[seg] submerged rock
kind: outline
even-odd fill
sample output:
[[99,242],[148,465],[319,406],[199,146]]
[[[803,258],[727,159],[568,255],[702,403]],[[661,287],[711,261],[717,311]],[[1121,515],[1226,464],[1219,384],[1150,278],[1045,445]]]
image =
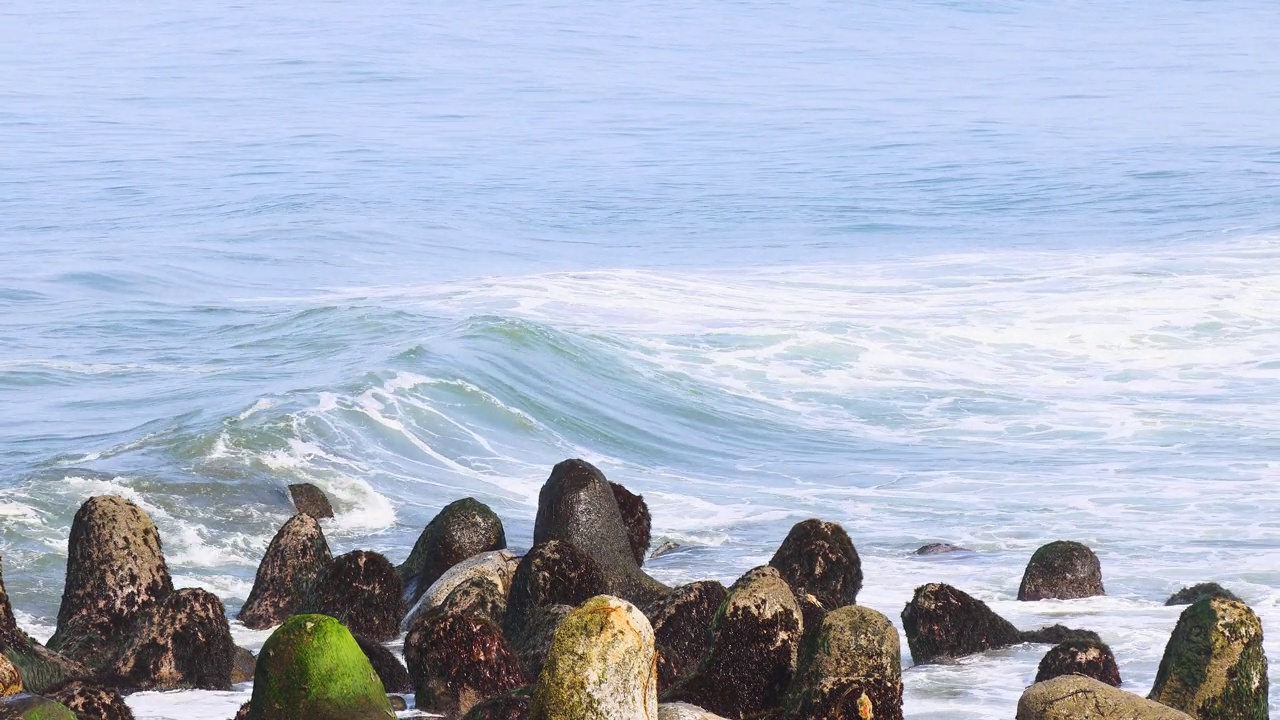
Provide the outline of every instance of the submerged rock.
[[328,571],[333,562],[331,553],[318,521],[309,514],[299,513],[284,524],[272,539],[258,568],[254,584],[247,600],[239,611],[238,618],[247,628],[264,629],[280,623],[300,610],[318,578]]
[[1026,568],[1018,593],[1018,600],[1031,601],[1046,599],[1073,599],[1105,595],[1099,559],[1090,548],[1080,543],[1071,541],[1055,541],[1036,549]]
[[1036,683],[1025,690],[1018,703],[1016,720],[1193,720],[1189,715],[1087,677],[1076,675],[1065,675],[1046,681]]
[[298,513],[306,514],[318,520],[334,517],[334,511],[328,498],[318,487],[310,483],[299,483],[288,486],[294,505]]
[[788,695],[784,717],[795,720],[844,720],[848,718],[874,718],[878,720],[903,720],[900,649],[898,632],[886,616],[868,608],[850,605],[834,610],[826,616],[812,641],[806,644]]
[[594,560],[602,572],[607,593],[643,606],[666,594],[669,589],[644,573],[637,562],[629,537],[628,528],[621,514],[612,487],[599,470],[583,460],[573,459],[557,464],[540,492],[534,532],[535,545],[556,539],[577,546]]
[[72,711],[63,705],[53,700],[38,696],[24,693],[0,698],[0,720],[78,720]]
[[796,667],[798,649],[804,628],[802,614],[791,589],[774,567],[764,566],[749,571],[731,587],[713,622],[710,649],[696,670],[673,688],[664,700],[687,702],[734,719],[757,714],[779,706]]
[[659,692],[665,691],[669,682],[694,670],[709,648],[711,627],[717,611],[727,596],[727,590],[718,581],[701,581],[677,587],[667,596],[645,609],[653,629],[660,656]]
[[134,720],[134,715],[122,697],[116,690],[104,686],[77,681],[72,681],[47,694],[47,697],[60,703],[69,709],[80,720]]
[[1024,642],[1056,645],[1064,642],[1075,641],[1101,643],[1100,637],[1093,631],[1069,628],[1059,624],[1020,632],[1020,640]]
[[1070,640],[1058,644],[1049,650],[1039,663],[1035,682],[1042,682],[1060,676],[1073,674],[1085,676],[1116,687],[1122,684],[1117,664],[1113,652],[1104,642],[1088,640]]
[[395,655],[392,651],[380,643],[355,635],[355,639],[377,674],[386,692],[391,693],[405,693],[412,692],[412,684],[406,668]]
[[277,629],[265,643],[259,655],[252,696],[247,717],[251,720],[388,720],[395,717],[380,680],[350,632],[334,618],[316,614],[293,616]]
[[122,687],[143,690],[167,690],[186,688],[229,690],[235,648],[223,605],[217,597],[202,589],[186,588],[177,591],[144,611],[119,654],[110,665],[109,676]]
[[944,542],[942,543],[933,543],[927,544],[917,549],[914,554],[920,556],[928,556],[953,553],[958,552],[972,552],[970,549]]
[[1021,641],[1021,634],[1013,625],[990,609],[986,604],[949,585],[938,583],[931,583],[917,588],[913,598],[902,611],[903,625],[914,664],[925,664],[944,658],[954,658],[1015,644]]
[[[452,567],[425,591],[401,623],[401,630],[405,632],[417,617],[444,604],[460,586],[469,585],[472,589],[462,593],[473,592],[483,587],[484,580],[492,585],[497,595],[484,600],[491,603],[500,600],[501,612],[496,616],[491,615],[491,619],[501,623],[505,614],[507,599],[519,560],[515,555],[506,550],[499,550],[476,555]],[[455,609],[462,600],[461,596],[453,599]]]
[[67,575],[55,632],[48,644],[49,649],[96,670],[103,668],[115,653],[120,642],[142,610],[172,593],[173,587],[163,554],[159,535],[150,517],[134,503],[119,497],[101,496],[88,499],[75,514],[68,543]]
[[533,694],[533,719],[538,720],[657,720],[658,704],[653,630],[644,615],[630,602],[610,596],[597,596],[572,611],[557,628],[552,647]]
[[348,627],[354,633],[379,642],[390,640],[398,636],[400,621],[404,613],[401,580],[394,567],[383,555],[375,552],[356,550],[338,557],[314,585],[304,605],[308,611],[331,616]]
[[1235,594],[1215,582],[1206,582],[1183,588],[1174,594],[1165,602],[1165,606],[1184,605],[1193,604],[1201,599],[1216,597],[1229,600],[1241,600]]
[[839,524],[810,519],[794,525],[769,563],[791,586],[797,596],[812,594],[828,610],[854,604],[863,580],[860,559],[848,534]]
[[609,482],[614,497],[627,530],[628,541],[637,564],[643,566],[651,541],[651,514],[642,496],[632,493],[624,486],[615,482]]
[[1166,647],[1150,697],[1161,704],[1181,710],[1202,720],[1263,720],[1268,717],[1268,665],[1263,646],[1263,632],[1261,622],[1255,613],[1241,601],[1205,597],[1183,611]]
[[487,619],[478,616],[428,614],[415,622],[405,639],[404,652],[419,709],[442,714],[450,720],[460,718],[479,702],[527,685],[529,680],[520,661],[497,626]]
[[501,519],[485,504],[468,497],[446,505],[428,524],[418,538],[408,558],[397,569],[403,583],[406,604],[412,606],[424,592],[452,567],[478,554],[506,549],[506,539]]

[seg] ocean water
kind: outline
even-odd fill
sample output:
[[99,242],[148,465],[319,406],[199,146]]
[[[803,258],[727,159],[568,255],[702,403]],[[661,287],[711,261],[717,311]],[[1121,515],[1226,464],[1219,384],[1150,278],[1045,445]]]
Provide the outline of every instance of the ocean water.
[[[528,547],[539,487],[556,461],[583,456],[649,500],[656,538],[682,544],[648,566],[663,581],[731,580],[767,560],[792,524],[811,515],[843,523],[860,549],[867,581],[859,600],[895,620],[918,584],[944,580],[976,595],[1023,628],[1056,622],[1097,630],[1116,652],[1127,689],[1145,695],[1179,611],[1162,601],[1185,583],[1219,580],[1262,615],[1273,674],[1280,659],[1280,111],[1280,5],[1270,2],[948,2],[484,3],[101,3],[17,0],[0,6],[0,541],[5,582],[26,629],[47,638],[59,605],[71,516],[87,496],[118,493],[137,502],[156,519],[176,584],[212,589],[235,614],[269,539],[291,513],[286,484],[313,481],[333,497],[339,515],[324,526],[333,550],[374,549],[400,562],[425,524],[445,502],[474,495],[502,514],[513,547]],[[903,642],[907,717],[916,720],[1010,718],[1046,647],[1028,644],[942,666],[911,667]],[[1037,546],[1057,538],[1085,541],[1100,554],[1108,596],[1074,602],[1014,602],[1024,563]],[[227,720],[249,691],[146,693],[129,698],[140,719]],[[957,542],[975,553],[914,558],[918,545]],[[257,649],[268,635],[234,626],[241,644]]]

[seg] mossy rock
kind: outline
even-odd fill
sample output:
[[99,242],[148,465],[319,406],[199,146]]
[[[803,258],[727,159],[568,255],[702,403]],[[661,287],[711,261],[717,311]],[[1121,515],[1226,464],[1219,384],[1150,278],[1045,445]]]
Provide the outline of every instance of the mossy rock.
[[1033,684],[1024,691],[1017,706],[1016,720],[1194,720],[1190,715],[1093,679],[1078,675],[1066,675]]
[[1039,664],[1035,682],[1042,682],[1059,676],[1075,674],[1091,678],[1115,687],[1121,686],[1121,679],[1115,657],[1109,646],[1101,641],[1087,640],[1069,640],[1056,645],[1048,651]]
[[1024,572],[1017,598],[1021,601],[1033,601],[1047,599],[1074,599],[1105,595],[1100,562],[1093,550],[1078,542],[1070,541],[1055,541],[1041,547],[1033,554]]
[[72,711],[81,720],[134,720],[134,715],[120,694],[115,689],[100,685],[78,681],[72,681],[46,694],[47,697],[62,704]]
[[535,679],[540,675],[552,646],[555,631],[566,616],[573,610],[573,606],[559,604],[538,607],[526,614],[523,622],[517,627],[512,627],[509,623],[504,632],[521,661],[529,677]]
[[329,569],[333,561],[331,552],[319,523],[312,515],[300,512],[288,520],[273,537],[257,570],[254,584],[246,601],[239,611],[238,618],[246,627],[253,629],[265,629],[280,623],[300,610],[317,579]]
[[873,717],[879,720],[901,720],[903,716],[899,634],[887,617],[871,609],[857,606],[846,606],[829,613],[804,647],[789,694],[784,717],[796,720],[842,720],[846,718]]
[[768,564],[778,569],[798,597],[811,593],[828,611],[854,603],[863,581],[860,559],[848,533],[838,524],[810,518],[794,525]]
[[598,596],[587,601],[567,615],[556,630],[551,650],[533,693],[533,720],[657,720],[658,702],[653,629],[646,617],[630,602],[611,596]]
[[1183,611],[1166,647],[1150,697],[1159,703],[1179,709],[1202,720],[1263,720],[1268,717],[1268,664],[1263,645],[1263,632],[1261,622],[1255,613],[1241,601],[1205,597]]
[[381,681],[349,630],[334,618],[318,614],[306,614],[292,617],[279,627],[266,642],[259,654],[248,718],[252,720],[386,720],[395,717]]
[[19,694],[0,699],[0,720],[77,720],[75,714],[65,706],[53,700],[30,694]]
[[903,627],[914,663],[925,664],[944,658],[954,658],[1016,644],[1022,640],[1022,634],[1009,622],[992,611],[985,603],[950,585],[939,583],[931,583],[917,588],[912,600],[906,605],[902,613]]
[[0,697],[6,697],[19,694],[23,691],[22,679],[18,668],[5,656],[0,654]]
[[501,550],[507,547],[504,529],[501,520],[489,506],[469,496],[446,505],[427,525],[415,543],[408,558],[396,569],[403,582],[406,604],[411,607],[425,591],[453,566],[480,553]]
[[1216,582],[1205,582],[1183,588],[1175,593],[1165,602],[1165,606],[1186,605],[1192,604],[1204,598],[1215,597],[1232,600],[1241,600],[1236,595]]

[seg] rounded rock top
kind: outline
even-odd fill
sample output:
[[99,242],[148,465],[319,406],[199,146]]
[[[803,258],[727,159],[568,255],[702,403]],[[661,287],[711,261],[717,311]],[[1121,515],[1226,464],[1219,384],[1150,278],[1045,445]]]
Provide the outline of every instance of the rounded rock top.
[[1047,599],[1075,599],[1105,595],[1100,563],[1095,553],[1084,544],[1073,541],[1054,541],[1038,548],[1029,561],[1023,576],[1018,593],[1018,601],[1033,601]]

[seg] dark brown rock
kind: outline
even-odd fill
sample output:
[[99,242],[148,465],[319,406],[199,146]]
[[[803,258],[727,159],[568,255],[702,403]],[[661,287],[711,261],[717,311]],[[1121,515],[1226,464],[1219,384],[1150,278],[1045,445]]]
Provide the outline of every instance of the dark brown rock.
[[1206,582],[1183,588],[1171,596],[1166,602],[1165,606],[1184,605],[1193,604],[1202,599],[1215,597],[1224,599],[1240,601],[1240,598],[1230,591],[1215,582]]
[[768,564],[778,569],[782,576],[791,586],[797,596],[813,594],[825,609],[832,610],[855,603],[863,580],[860,559],[849,536],[839,524],[810,519],[794,525]]
[[497,626],[487,619],[474,616],[435,615],[422,617],[414,623],[405,639],[405,655],[419,709],[442,714],[451,720],[459,719],[480,702],[530,684],[523,666]]
[[41,693],[50,688],[73,679],[88,677],[92,673],[81,664],[47,649],[20,629],[16,623],[11,604],[4,586],[2,570],[0,573],[0,651],[8,660],[21,676],[23,685],[28,692]]
[[299,513],[284,524],[273,538],[258,568],[254,585],[245,603],[239,611],[238,618],[245,626],[254,629],[263,629],[277,625],[300,611],[316,580],[332,566],[332,557],[319,523],[309,514]]
[[385,691],[389,693],[407,693],[412,691],[412,684],[406,668],[390,649],[379,643],[360,636],[356,634],[355,640],[368,659],[374,670],[381,680]]
[[501,520],[488,506],[472,498],[465,498],[446,505],[428,524],[420,535],[406,561],[397,568],[405,590],[405,601],[408,606],[414,605],[425,590],[454,565],[478,554],[507,548],[505,534]]
[[638,566],[643,566],[651,541],[651,514],[642,496],[633,493],[620,483],[610,482],[614,497],[627,530],[628,541]]
[[711,637],[711,627],[717,611],[727,596],[727,590],[718,581],[701,581],[674,588],[671,594],[646,608],[646,614],[653,628],[659,656],[659,693],[663,692],[671,685],[671,681],[694,670],[709,648]]
[[307,611],[327,615],[336,619],[356,634],[378,642],[387,641],[399,636],[399,620],[405,613],[400,577],[389,561],[379,553],[367,551],[352,551],[336,558],[327,572],[318,579],[304,605]]
[[401,695],[390,694],[388,697],[392,710],[396,712],[406,711],[408,708],[407,700]]
[[913,598],[902,611],[903,626],[914,663],[925,664],[944,658],[954,658],[1015,644],[1021,641],[1021,634],[1013,625],[990,609],[986,604],[949,585],[938,583],[932,583],[917,588]]
[[289,490],[296,509],[298,513],[304,513],[316,519],[334,518],[334,511],[328,498],[319,488],[310,483],[289,484]]
[[256,657],[252,652],[244,648],[236,646],[233,650],[233,658],[231,676],[230,680],[233,685],[245,682],[249,682],[253,680],[256,667]]
[[104,686],[77,681],[73,681],[46,693],[47,697],[60,703],[72,711],[78,720],[134,720],[134,715],[120,694],[113,689]]
[[508,599],[504,626],[511,635],[518,635],[527,617],[537,608],[552,605],[565,605],[576,606],[590,598],[607,591],[602,571],[590,555],[568,542],[553,540],[536,545],[522,557],[514,574]]
[[196,588],[186,588],[174,592],[159,603],[148,607],[141,616],[119,654],[109,667],[108,674],[119,687],[140,690],[169,690],[183,688],[230,690],[235,647],[221,601],[209,592]]
[[502,696],[489,699],[474,706],[465,716],[463,720],[532,720],[532,698],[527,694],[510,693]]
[[966,548],[947,543],[929,543],[917,549],[914,554],[921,556],[928,556],[946,554],[958,552],[973,552]]
[[251,707],[251,702],[247,701],[241,705],[236,714],[233,720],[249,720]]
[[74,518],[68,543],[67,575],[55,633],[48,643],[50,649],[97,671],[108,664],[133,622],[146,607],[164,599],[174,590],[164,558],[159,535],[150,517],[134,503],[119,497],[103,496],[90,498],[81,507]]
[[1027,566],[1018,593],[1018,600],[1031,601],[1046,599],[1073,599],[1105,595],[1099,560],[1090,548],[1080,543],[1071,541],[1056,541],[1041,547],[1034,553]]
[[527,676],[535,679],[540,675],[550,651],[555,631],[564,617],[573,610],[573,606],[561,604],[537,607],[525,614],[524,619],[518,626],[513,626],[509,623],[504,633],[525,668]]
[[1048,651],[1039,664],[1035,682],[1041,682],[1064,675],[1074,674],[1089,677],[1116,687],[1121,686],[1121,679],[1113,652],[1104,642],[1088,640],[1070,640],[1056,645]]
[[1101,642],[1097,633],[1093,631],[1069,628],[1060,624],[1056,624],[1032,630],[1020,632],[1020,640],[1027,643],[1058,644],[1071,641]]

